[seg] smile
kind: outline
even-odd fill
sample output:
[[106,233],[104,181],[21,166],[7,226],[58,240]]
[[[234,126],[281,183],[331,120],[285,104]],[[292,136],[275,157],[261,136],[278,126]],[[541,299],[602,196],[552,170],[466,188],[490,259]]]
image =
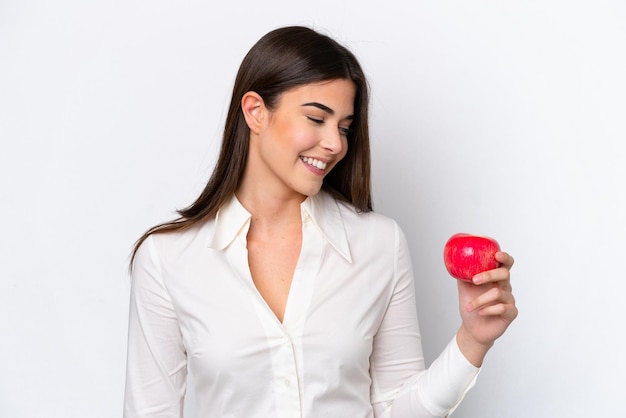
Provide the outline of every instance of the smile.
[[323,170],[325,169],[327,165],[326,162],[321,161],[313,158],[300,156],[301,160],[307,164],[312,166],[318,169]]

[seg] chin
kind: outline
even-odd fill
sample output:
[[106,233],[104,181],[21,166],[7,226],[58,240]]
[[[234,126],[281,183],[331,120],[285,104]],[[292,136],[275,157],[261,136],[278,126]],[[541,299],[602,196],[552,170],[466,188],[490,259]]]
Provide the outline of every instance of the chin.
[[295,190],[299,193],[306,197],[309,197],[317,195],[321,190],[321,185],[318,187],[313,187],[303,188],[299,190]]

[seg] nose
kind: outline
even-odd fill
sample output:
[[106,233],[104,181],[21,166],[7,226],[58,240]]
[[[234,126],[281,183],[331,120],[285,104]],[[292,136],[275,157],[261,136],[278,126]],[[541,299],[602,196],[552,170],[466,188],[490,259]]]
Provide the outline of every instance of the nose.
[[345,139],[340,132],[338,128],[330,129],[325,132],[322,140],[320,144],[325,150],[334,155],[340,154],[343,150],[345,145],[344,144]]

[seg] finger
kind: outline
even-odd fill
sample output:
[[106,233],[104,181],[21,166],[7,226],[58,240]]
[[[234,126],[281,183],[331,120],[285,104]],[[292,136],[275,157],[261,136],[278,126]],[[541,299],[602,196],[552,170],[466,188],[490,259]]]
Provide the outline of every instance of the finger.
[[495,269],[479,273],[472,278],[472,282],[477,285],[489,283],[500,282],[505,282],[510,281],[510,270],[506,267],[500,267]]
[[518,314],[518,310],[516,306],[502,303],[499,304],[491,305],[485,307],[478,310],[478,314],[483,317],[488,316],[497,316],[503,319],[508,322],[512,322],[516,318]]
[[493,304],[494,302],[498,301],[501,296],[502,290],[498,287],[491,287],[489,290],[481,294],[467,303],[467,310],[471,312],[472,311],[483,308],[489,304]]
[[507,268],[510,269],[513,265],[515,261],[513,257],[509,254],[505,252],[500,251],[495,254],[496,261],[498,261],[502,266]]
[[491,305],[500,304],[502,303],[511,305],[515,305],[515,299],[512,293],[508,291],[503,289],[497,285],[492,285],[492,287],[488,290],[472,300],[467,304],[467,310],[472,311],[478,309],[482,309]]

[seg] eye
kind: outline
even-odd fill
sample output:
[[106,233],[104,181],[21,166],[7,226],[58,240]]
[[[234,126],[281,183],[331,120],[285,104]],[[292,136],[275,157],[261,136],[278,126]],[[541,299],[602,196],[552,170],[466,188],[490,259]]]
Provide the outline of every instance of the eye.
[[349,127],[339,127],[339,132],[340,130],[341,135],[346,136],[348,136],[351,132],[352,134],[352,129]]
[[324,123],[324,119],[310,116],[306,116],[308,120],[309,120],[314,123],[320,125]]

